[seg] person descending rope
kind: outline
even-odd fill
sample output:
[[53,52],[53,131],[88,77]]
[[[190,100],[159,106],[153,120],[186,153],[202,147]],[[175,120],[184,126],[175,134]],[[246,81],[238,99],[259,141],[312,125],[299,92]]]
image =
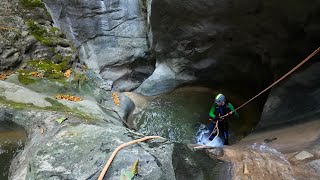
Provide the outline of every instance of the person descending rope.
[[239,117],[238,113],[235,110],[232,104],[226,101],[226,99],[224,95],[222,94],[218,94],[215,98],[214,103],[211,108],[209,113],[210,119],[208,120],[212,121],[210,124],[209,130],[211,134],[209,138],[209,140],[213,140],[214,136],[215,138],[215,133],[211,133],[214,131],[216,124],[218,122],[219,134],[223,136],[224,141],[224,145],[228,145],[228,123],[227,118],[223,118],[228,114],[232,114],[236,117]]

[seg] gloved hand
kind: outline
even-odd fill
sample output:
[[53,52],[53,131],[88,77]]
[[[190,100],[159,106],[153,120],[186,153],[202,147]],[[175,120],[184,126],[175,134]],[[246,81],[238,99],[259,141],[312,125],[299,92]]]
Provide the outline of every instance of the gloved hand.
[[224,119],[218,116],[216,116],[213,120],[214,124],[215,123],[218,121],[222,120]]

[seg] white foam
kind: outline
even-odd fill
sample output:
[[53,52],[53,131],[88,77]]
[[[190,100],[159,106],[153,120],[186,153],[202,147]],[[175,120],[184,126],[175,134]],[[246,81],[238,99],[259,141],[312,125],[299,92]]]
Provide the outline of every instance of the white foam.
[[197,130],[196,137],[196,143],[198,144],[205,145],[213,147],[219,147],[223,146],[223,142],[221,138],[220,137],[216,137],[213,141],[209,140],[209,138],[208,138],[211,132],[209,130],[204,124],[201,124],[198,131]]

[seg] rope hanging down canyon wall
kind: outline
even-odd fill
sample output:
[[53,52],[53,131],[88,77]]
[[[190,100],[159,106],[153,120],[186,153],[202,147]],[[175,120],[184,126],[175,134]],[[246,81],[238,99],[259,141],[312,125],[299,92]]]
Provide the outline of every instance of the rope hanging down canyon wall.
[[306,58],[296,66],[280,78],[268,87],[252,98],[234,110],[236,111],[243,107],[249,103],[262,94],[277,84],[291,74],[299,68],[314,56],[320,51],[320,47],[318,47],[315,51]]

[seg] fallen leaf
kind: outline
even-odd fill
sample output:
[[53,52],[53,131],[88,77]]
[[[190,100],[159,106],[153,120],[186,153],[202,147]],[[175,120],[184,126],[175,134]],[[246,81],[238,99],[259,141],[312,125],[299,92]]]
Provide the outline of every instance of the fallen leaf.
[[135,175],[137,174],[138,168],[138,164],[139,160],[136,160],[130,168],[130,169],[123,172],[122,173],[120,177],[120,180],[132,180]]
[[62,117],[55,120],[60,124],[66,120],[68,119],[66,117]]
[[113,101],[114,99],[114,104],[117,106],[121,105],[120,104],[120,99],[118,93],[114,92],[112,94]]
[[69,78],[70,78],[72,72],[71,69],[69,69],[64,73],[64,77]]
[[78,102],[82,100],[81,98],[76,96],[66,95],[59,94],[57,95],[53,98],[61,100],[64,99],[62,100],[67,100],[75,102]]
[[41,78],[45,77],[44,76],[44,74],[39,72],[31,72],[31,76]]
[[0,74],[0,80],[2,80],[2,81],[6,79],[8,77],[4,74]]
[[0,80],[3,80],[1,81],[6,80],[6,78],[12,74],[14,73],[10,71],[6,71],[8,72],[0,73]]
[[43,135],[45,131],[44,128],[40,128],[40,134]]

